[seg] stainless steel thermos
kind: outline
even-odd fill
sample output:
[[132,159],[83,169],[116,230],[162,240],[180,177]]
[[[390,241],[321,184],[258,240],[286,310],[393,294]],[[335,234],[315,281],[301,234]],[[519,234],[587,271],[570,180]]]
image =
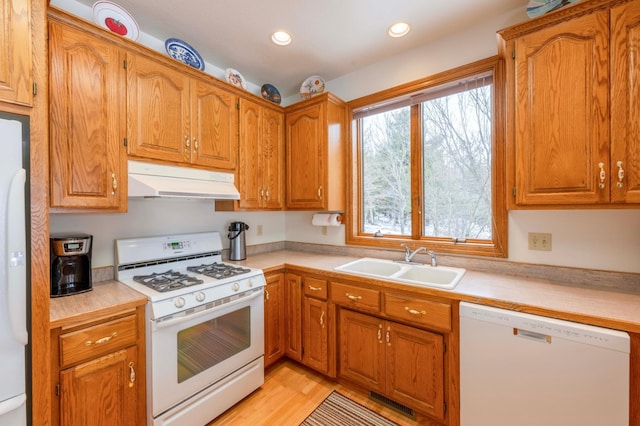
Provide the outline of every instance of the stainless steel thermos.
[[228,232],[229,230],[228,237],[230,241],[230,245],[229,260],[242,260],[246,259],[246,248],[245,233],[244,231],[249,229],[249,226],[243,222],[233,222],[229,225]]

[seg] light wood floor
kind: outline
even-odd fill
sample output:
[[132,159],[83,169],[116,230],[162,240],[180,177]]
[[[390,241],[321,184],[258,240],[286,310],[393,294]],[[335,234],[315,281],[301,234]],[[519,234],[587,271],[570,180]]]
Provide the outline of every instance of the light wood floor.
[[285,360],[269,368],[265,373],[265,382],[263,386],[206,426],[224,426],[228,425],[239,426],[245,425],[254,426],[266,425],[273,426],[297,426],[334,390],[338,390],[345,395],[378,413],[399,424],[409,426],[430,424],[426,419],[419,419],[415,421],[375,401],[370,400],[365,393],[351,390],[346,387],[328,380],[306,368],[291,361]]

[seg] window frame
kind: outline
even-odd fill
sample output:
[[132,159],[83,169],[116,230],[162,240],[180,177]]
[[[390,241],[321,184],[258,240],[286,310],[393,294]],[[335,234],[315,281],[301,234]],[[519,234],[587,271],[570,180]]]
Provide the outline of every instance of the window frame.
[[[441,253],[497,257],[508,257],[508,215],[506,206],[505,103],[506,86],[505,81],[504,63],[499,56],[494,56],[421,79],[356,99],[348,103],[351,126],[351,136],[347,151],[348,171],[347,180],[346,231],[345,236],[346,244],[392,249],[399,249],[403,243],[413,247],[425,246],[430,250]],[[359,123],[354,117],[354,111],[359,111],[368,107],[389,103],[432,88],[488,72],[493,73],[493,101],[491,166],[492,210],[493,225],[492,240],[475,240],[469,239],[463,242],[443,237],[422,237],[422,211],[421,204],[422,190],[422,118],[419,104],[411,106],[411,177],[413,182],[411,191],[412,207],[412,236],[387,235],[380,237],[360,232],[363,210],[359,204],[363,198],[360,129]]]

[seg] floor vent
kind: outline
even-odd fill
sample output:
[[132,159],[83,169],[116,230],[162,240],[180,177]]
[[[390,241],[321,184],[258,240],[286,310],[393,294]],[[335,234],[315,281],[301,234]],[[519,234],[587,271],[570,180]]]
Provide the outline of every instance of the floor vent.
[[369,398],[376,401],[381,403],[398,412],[414,420],[416,419],[416,414],[414,410],[397,402],[386,397],[373,391],[369,391]]

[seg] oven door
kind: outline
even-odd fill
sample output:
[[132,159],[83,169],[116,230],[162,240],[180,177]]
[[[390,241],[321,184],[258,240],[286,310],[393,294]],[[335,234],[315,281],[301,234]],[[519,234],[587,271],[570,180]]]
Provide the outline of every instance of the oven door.
[[150,338],[148,356],[150,372],[151,406],[153,417],[155,417],[260,357],[264,355],[264,340],[263,327],[264,319],[263,288],[258,288],[245,296],[227,303],[181,317],[160,321],[150,321],[148,338]]

